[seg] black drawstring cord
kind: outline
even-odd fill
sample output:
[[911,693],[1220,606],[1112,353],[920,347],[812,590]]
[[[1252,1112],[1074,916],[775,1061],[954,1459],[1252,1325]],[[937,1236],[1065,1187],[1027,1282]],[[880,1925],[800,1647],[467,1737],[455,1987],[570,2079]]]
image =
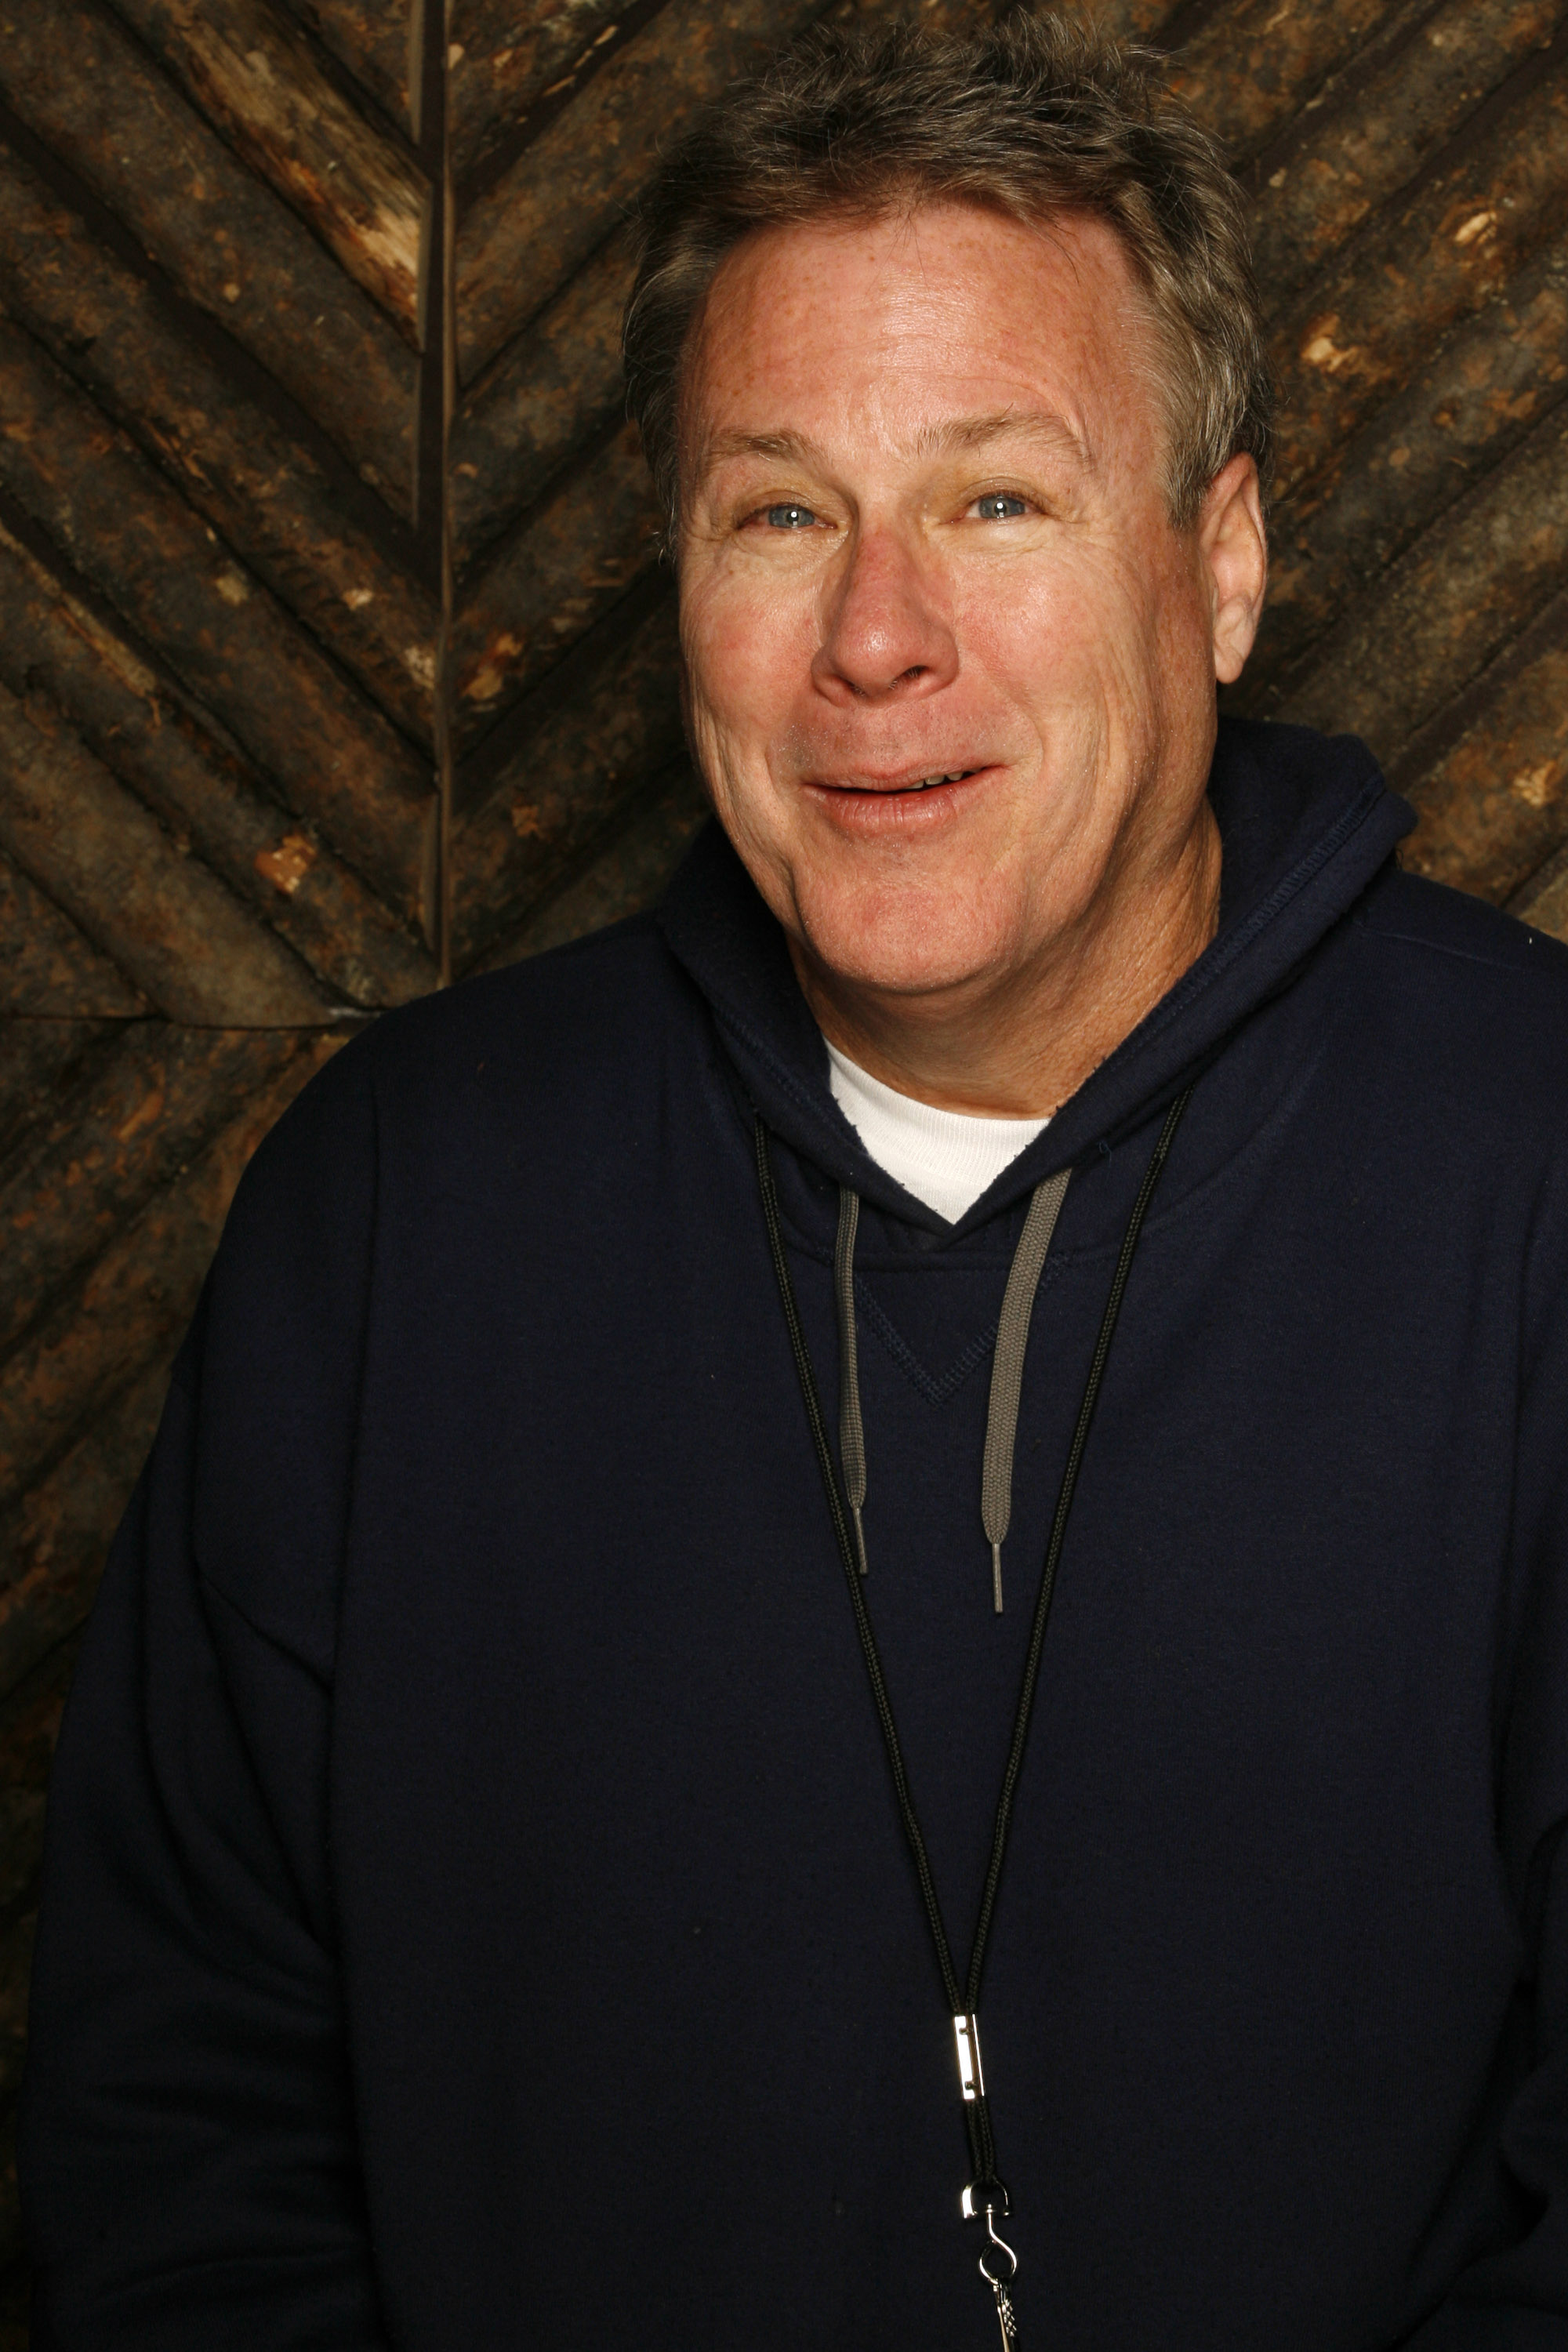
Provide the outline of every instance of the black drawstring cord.
[[759,1186],[774,1270],[817,1458],[894,1783],[905,1835],[912,1856],[950,2009],[956,2012],[960,2004],[959,1986],[925,1843],[912,1801],[900,1746],[862,1585],[858,1560],[836,1475],[826,1426],[787,1264],[765,1127],[759,1113],[753,1124]]
[[[821,1475],[896,1791],[904,1832],[912,1857],[950,2012],[973,2016],[978,2009],[984,1963],[1025,1752],[1053,1592],[1074,1494],[1137,1243],[1178,1127],[1194,1090],[1191,1085],[1172,1104],[1140,1188],[1124,1235],[1064,1471],[1038,1593],[1010,1750],[996,1811],[990,1860],[972,1948],[966,1999],[961,1992],[926,1846],[914,1805],[837,1477],[787,1262],[765,1125],[759,1113],[753,1121],[759,1187],[773,1263]],[[998,2178],[988,2101],[983,2089],[965,2099],[964,2115],[974,2171],[973,2189],[997,2190],[1006,2211],[1005,2192]]]

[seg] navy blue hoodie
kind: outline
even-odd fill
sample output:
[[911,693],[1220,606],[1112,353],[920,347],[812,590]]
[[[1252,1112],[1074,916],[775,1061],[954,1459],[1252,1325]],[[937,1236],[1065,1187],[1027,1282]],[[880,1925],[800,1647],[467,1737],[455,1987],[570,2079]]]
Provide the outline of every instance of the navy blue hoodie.
[[[1168,1105],[1197,1079],[1134,1263],[1067,1538],[981,2011],[1026,2352],[1356,2352],[1568,2347],[1568,953],[1394,865],[1407,814],[1355,742],[1226,724],[1211,785],[1225,849],[1222,928],[1207,952],[954,1228],[871,1164],[829,1095],[826,1055],[773,925],[721,835],[703,836],[659,913],[387,1017],[340,1055],[277,1128],[245,1179],[88,1637],[53,1788],[22,2168],[40,2282],[37,2351],[454,2352],[963,2352],[998,2341],[957,2196],[968,2172],[951,2026],[904,1843],[770,1264],[752,1157],[754,1114],[771,1129],[790,1260],[830,1419],[839,1374],[830,1274],[839,1184],[855,1186],[870,1606],[953,1940],[965,1952],[1050,1516],[1123,1228]],[[1034,1184],[1074,1169],[1035,1311],[1023,1388],[1005,1616],[993,1614],[979,1481],[990,1357],[1006,1271]]]

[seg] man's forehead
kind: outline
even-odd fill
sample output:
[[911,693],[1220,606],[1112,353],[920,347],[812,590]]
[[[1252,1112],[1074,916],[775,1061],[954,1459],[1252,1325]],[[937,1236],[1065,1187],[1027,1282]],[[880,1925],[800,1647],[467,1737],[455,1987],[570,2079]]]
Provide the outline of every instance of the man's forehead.
[[808,462],[844,442],[919,460],[1009,443],[1079,471],[1096,466],[1100,428],[1145,373],[1131,352],[1143,320],[1129,316],[1124,296],[1138,299],[1118,237],[1100,222],[1075,217],[1032,224],[966,205],[931,205],[908,216],[806,221],[759,232],[725,257],[693,338],[682,403],[689,464],[698,476],[737,457]]

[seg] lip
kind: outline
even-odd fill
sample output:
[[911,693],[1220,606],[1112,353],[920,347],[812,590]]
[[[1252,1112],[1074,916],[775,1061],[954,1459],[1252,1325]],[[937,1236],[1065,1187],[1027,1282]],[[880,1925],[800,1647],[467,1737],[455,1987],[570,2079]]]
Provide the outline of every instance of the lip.
[[815,777],[802,780],[803,795],[838,830],[859,838],[921,835],[956,821],[983,788],[1001,772],[989,762],[958,773],[955,781],[917,789],[921,776],[942,771],[915,768],[885,778],[861,774],[837,782]]

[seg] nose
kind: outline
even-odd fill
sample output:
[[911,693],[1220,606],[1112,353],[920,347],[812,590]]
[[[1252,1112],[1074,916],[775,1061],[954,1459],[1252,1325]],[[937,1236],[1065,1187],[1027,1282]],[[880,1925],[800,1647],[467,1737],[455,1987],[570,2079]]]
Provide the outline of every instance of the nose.
[[939,585],[921,567],[918,555],[892,530],[857,532],[828,593],[820,644],[812,666],[813,682],[828,698],[845,708],[858,701],[919,698],[950,682],[958,673],[958,649],[952,629],[941,606]]

